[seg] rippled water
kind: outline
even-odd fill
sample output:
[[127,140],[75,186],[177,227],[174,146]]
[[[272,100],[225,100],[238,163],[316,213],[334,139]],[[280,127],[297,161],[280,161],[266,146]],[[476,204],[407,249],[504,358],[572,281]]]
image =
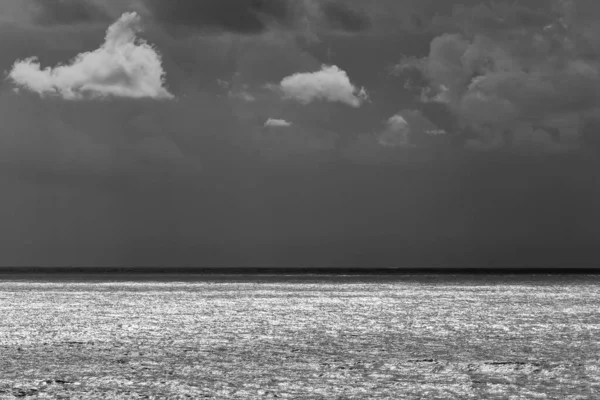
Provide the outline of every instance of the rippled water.
[[84,281],[80,279],[29,280],[2,280],[0,287],[0,399],[21,397],[89,399],[100,398],[169,398],[420,399],[600,399],[600,276],[533,276],[409,276],[392,278],[220,277],[200,281],[190,278],[168,281]]

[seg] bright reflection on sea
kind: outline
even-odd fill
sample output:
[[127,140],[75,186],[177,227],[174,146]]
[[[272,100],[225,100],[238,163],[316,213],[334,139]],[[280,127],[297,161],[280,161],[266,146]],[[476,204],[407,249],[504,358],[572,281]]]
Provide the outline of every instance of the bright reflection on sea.
[[66,394],[74,398],[130,398],[133,393],[175,398],[179,396],[226,398],[286,397],[307,399],[316,398],[465,399],[596,398],[600,382],[600,314],[600,277],[539,276],[429,277],[410,276],[397,278],[237,277],[202,279],[127,281],[112,278],[87,282],[82,279],[29,281],[21,279],[0,281],[0,371],[0,393]]

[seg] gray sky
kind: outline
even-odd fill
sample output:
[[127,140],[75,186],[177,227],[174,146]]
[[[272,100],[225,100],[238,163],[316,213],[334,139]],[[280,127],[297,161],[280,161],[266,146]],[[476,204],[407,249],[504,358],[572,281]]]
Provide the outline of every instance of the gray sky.
[[598,134],[600,103],[600,3],[594,0],[485,1],[409,0],[267,0],[3,0],[0,5],[0,70],[5,72],[0,87],[0,180],[4,189],[0,201],[0,265],[163,265],[454,266],[495,264],[500,266],[593,265],[600,257],[594,245],[599,232]]

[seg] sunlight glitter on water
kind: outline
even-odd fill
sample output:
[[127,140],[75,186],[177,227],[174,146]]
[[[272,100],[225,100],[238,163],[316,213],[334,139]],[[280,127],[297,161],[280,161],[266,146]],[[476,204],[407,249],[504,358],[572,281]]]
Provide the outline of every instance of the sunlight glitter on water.
[[[0,350],[0,369],[9,372],[0,378],[0,393],[13,393],[17,385],[53,392],[67,391],[74,398],[127,398],[127,393],[156,393],[168,397],[180,395],[238,398],[254,398],[261,391],[294,398],[458,398],[558,398],[597,398],[600,381],[600,343],[594,339],[600,335],[600,279],[549,281],[502,279],[489,283],[454,279],[446,283],[428,278],[365,283],[336,281],[198,282],[54,282],[0,281]],[[40,387],[40,383],[50,378],[73,383]]]

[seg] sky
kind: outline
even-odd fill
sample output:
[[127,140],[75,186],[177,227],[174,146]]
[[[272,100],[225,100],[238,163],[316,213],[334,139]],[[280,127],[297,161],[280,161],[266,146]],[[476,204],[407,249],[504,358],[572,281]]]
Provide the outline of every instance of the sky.
[[30,0],[0,1],[0,138],[0,266],[285,266],[498,267],[595,266],[600,259],[596,244],[600,231],[600,161],[600,4],[595,0],[462,0]]

